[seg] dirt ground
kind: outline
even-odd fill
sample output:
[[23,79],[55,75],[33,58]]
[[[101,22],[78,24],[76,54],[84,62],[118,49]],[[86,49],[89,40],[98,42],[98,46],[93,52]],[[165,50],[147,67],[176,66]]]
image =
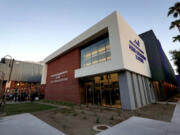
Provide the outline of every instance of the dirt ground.
[[107,108],[95,106],[89,106],[83,105],[79,106],[62,108],[62,109],[59,108],[55,110],[51,110],[44,112],[39,112],[33,113],[34,115],[56,128],[68,135],[93,135],[97,133],[92,128],[94,125],[99,124],[106,124],[110,126],[112,126],[125,120],[132,116],[138,116],[152,119],[166,121],[170,121],[175,107],[175,105],[165,104],[153,104],[149,105],[134,111],[125,111],[121,109]]
[[175,95],[167,100],[169,102],[176,102],[180,101],[180,91],[179,93]]

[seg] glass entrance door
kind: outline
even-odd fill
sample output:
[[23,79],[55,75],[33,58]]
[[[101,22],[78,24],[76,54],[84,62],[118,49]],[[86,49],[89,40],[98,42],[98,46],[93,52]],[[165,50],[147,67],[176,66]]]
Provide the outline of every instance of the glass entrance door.
[[86,97],[86,104],[90,104],[88,103],[94,104],[94,93],[93,82],[87,82],[85,83]]
[[[86,92],[86,103],[89,104],[99,104],[105,106],[117,107],[118,109],[120,106],[120,95],[118,79],[118,74],[116,73],[112,73],[114,74],[107,74],[93,77],[89,78],[86,78],[86,83],[85,81],[84,85]],[[88,80],[90,81],[87,81]]]

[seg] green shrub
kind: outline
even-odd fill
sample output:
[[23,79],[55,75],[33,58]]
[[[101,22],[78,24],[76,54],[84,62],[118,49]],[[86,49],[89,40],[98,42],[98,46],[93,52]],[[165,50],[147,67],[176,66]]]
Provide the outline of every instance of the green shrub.
[[67,128],[67,126],[63,124],[62,127],[65,131]]
[[75,112],[73,114],[73,116],[77,117],[75,116],[79,115]]
[[71,106],[71,109],[74,110],[74,106]]
[[88,118],[85,116],[82,118],[85,120]]
[[72,110],[64,108],[65,109],[61,109],[60,112],[66,114],[72,113]]
[[97,124],[100,123],[100,120],[98,116],[96,119],[96,122]]
[[122,113],[118,112],[118,116],[122,115],[120,114]]
[[110,118],[110,120],[114,120],[114,116],[112,115]]
[[85,114],[85,112],[83,111],[81,111],[81,114]]
[[80,103],[79,108],[82,109],[82,105]]

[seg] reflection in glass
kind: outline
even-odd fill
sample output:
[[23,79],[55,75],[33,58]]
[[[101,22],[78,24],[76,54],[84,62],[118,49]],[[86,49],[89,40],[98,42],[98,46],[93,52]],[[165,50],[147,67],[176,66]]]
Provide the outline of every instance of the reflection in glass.
[[95,104],[100,104],[104,106],[108,106],[120,108],[121,105],[120,100],[120,95],[118,79],[118,75],[117,73],[114,73],[110,74],[102,75],[86,78],[86,82],[85,80],[84,85],[86,93],[86,103]]
[[110,60],[111,60],[111,55],[109,41],[109,37],[106,37],[102,39],[97,42],[96,42],[93,44],[81,50],[81,67],[84,67],[99,63],[104,62]]

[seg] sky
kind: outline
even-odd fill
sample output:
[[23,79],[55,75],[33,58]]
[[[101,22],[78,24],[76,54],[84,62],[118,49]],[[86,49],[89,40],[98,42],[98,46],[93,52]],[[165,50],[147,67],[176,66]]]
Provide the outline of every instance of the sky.
[[[4,55],[9,55],[18,60],[33,61],[37,62],[42,60],[50,54],[89,28],[96,23],[116,10],[128,23],[134,30],[138,34],[140,34],[151,29],[155,32],[155,34],[160,41],[165,52],[169,59],[171,59],[169,52],[171,50],[180,49],[180,43],[176,42],[177,43],[172,42],[172,37],[179,34],[177,29],[169,30],[170,22],[175,19],[172,17],[167,17],[168,8],[172,6],[178,0],[0,0],[0,58],[6,56]],[[176,68],[172,63],[174,69]]]

